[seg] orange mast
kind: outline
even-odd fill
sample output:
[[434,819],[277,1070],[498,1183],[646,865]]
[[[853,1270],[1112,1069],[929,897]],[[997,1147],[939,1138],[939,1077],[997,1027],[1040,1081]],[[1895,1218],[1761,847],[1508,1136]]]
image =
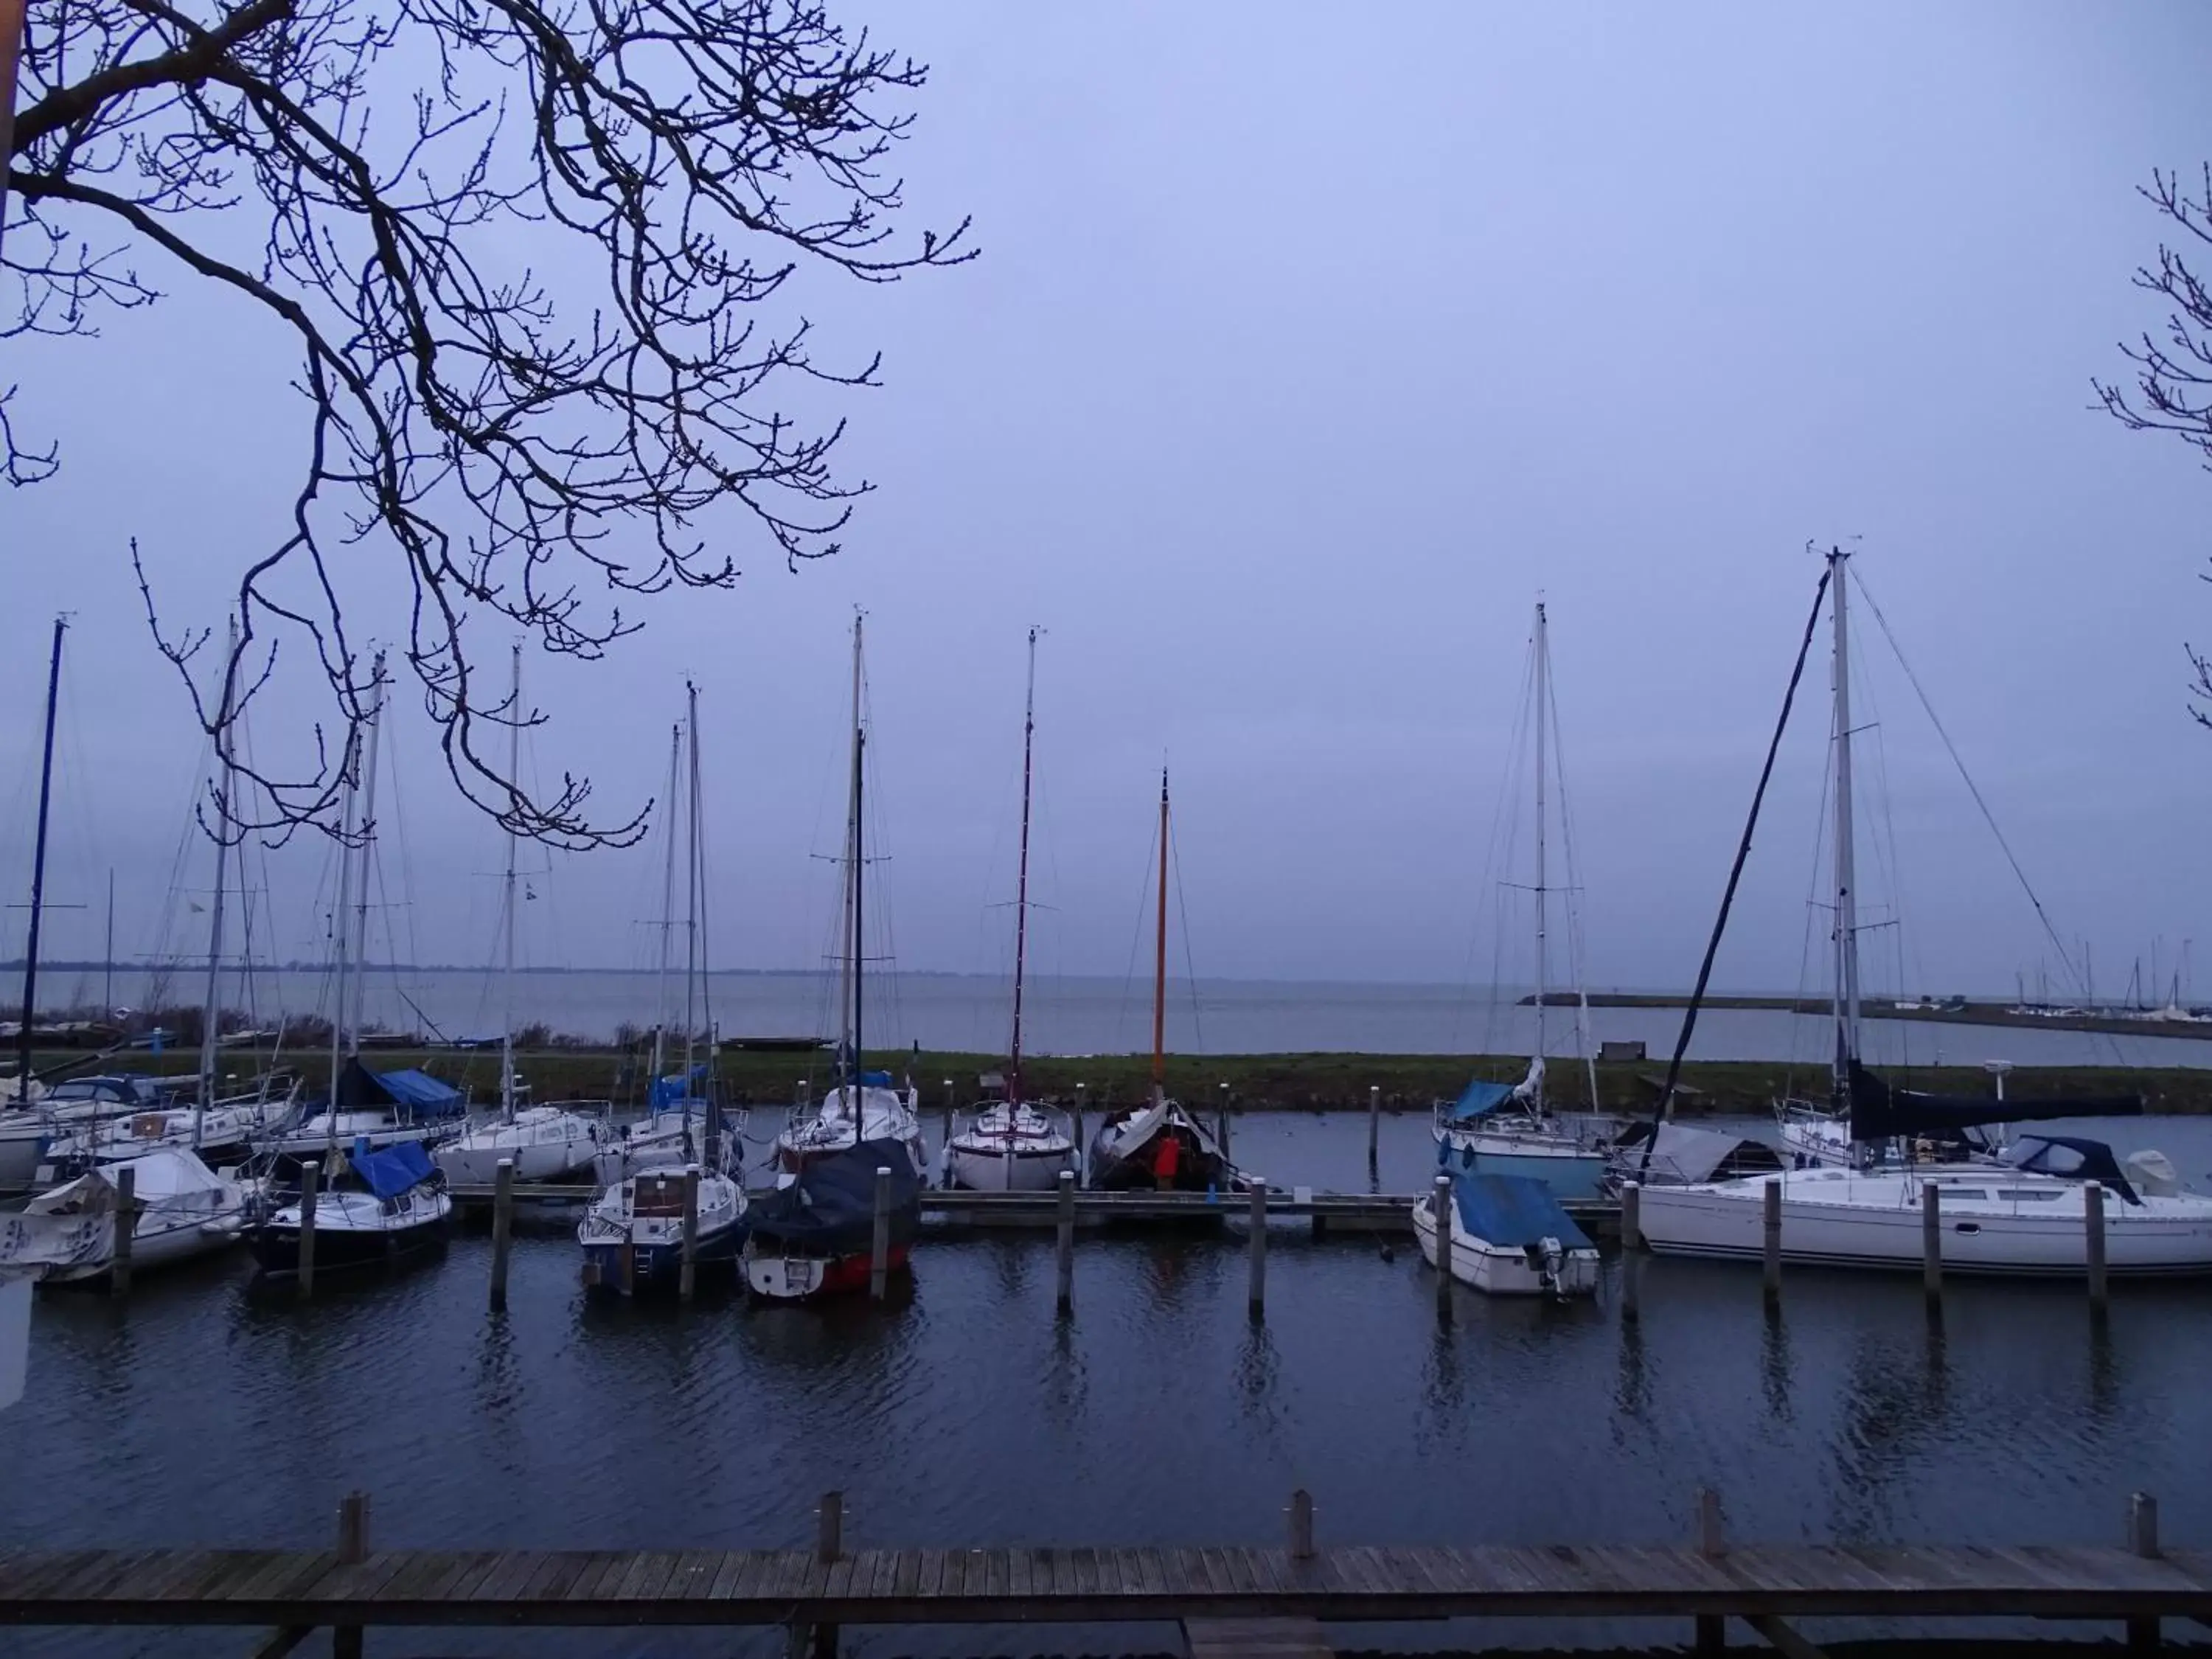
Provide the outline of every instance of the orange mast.
[[1167,769],[1164,765],[1160,803],[1159,878],[1157,914],[1152,1070],[1153,1097],[1156,1103],[1164,1099],[1164,982],[1166,947],[1170,807]]

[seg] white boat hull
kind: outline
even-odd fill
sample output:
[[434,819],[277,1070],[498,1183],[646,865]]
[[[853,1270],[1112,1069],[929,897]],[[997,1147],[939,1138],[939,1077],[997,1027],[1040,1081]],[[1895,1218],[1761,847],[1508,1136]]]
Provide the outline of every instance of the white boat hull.
[[[1534,1261],[1527,1249],[1495,1245],[1471,1235],[1454,1222],[1450,1264],[1451,1278],[1491,1295],[1565,1297],[1595,1294],[1599,1278],[1599,1257],[1595,1249],[1562,1248],[1556,1263],[1547,1263],[1540,1254]],[[1433,1268],[1438,1264],[1437,1235],[1432,1200],[1425,1199],[1413,1206],[1413,1229],[1425,1261]]]
[[[2033,1191],[2033,1183],[2008,1182],[2008,1172],[1994,1168],[1941,1179],[1941,1261],[1946,1273],[2054,1277],[2085,1276],[2087,1259],[2086,1208],[2080,1187],[2054,1196],[2010,1201],[1996,1195],[2007,1190]],[[1923,1265],[1923,1221],[1917,1180],[1902,1176],[1864,1177],[1838,1170],[1806,1170],[1779,1177],[1782,1186],[1780,1254],[1787,1262],[1870,1269],[1919,1270]],[[1649,1246],[1659,1255],[1759,1260],[1764,1257],[1764,1180],[1755,1179],[1702,1186],[1645,1188],[1641,1197],[1641,1230]],[[2131,1275],[2212,1274],[2212,1201],[2150,1198],[2136,1206],[2109,1192],[2104,1206],[2107,1272]],[[1863,1200],[1881,1195],[1874,1183],[1885,1180],[1910,1199],[1886,1204]]]
[[489,1186],[496,1182],[499,1163],[512,1158],[516,1182],[553,1182],[593,1167],[599,1149],[592,1122],[580,1116],[548,1107],[523,1109],[512,1123],[495,1119],[474,1127],[456,1139],[438,1148],[433,1158],[449,1183]]
[[1078,1158],[1072,1143],[1045,1148],[1023,1147],[1012,1152],[963,1147],[956,1144],[948,1148],[945,1158],[945,1183],[948,1187],[978,1191],[1038,1192],[1055,1189],[1060,1172],[1075,1170]]
[[31,1189],[49,1137],[46,1126],[40,1121],[0,1121],[0,1193],[19,1193]]

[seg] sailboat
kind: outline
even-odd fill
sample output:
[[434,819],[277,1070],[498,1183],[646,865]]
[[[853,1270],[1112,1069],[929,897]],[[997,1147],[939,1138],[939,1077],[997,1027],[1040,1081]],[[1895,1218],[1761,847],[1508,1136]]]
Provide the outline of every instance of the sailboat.
[[[577,1227],[577,1239],[585,1254],[586,1282],[610,1288],[676,1281],[682,1267],[685,1177],[690,1169],[698,1170],[694,1243],[695,1263],[726,1263],[736,1255],[744,1234],[749,1205],[745,1188],[731,1173],[723,1117],[711,1075],[714,1052],[710,1042],[703,1070],[708,1073],[704,1095],[688,1089],[672,1106],[680,1121],[686,1170],[660,1165],[635,1168],[598,1194]],[[683,1077],[691,1082],[695,1009],[708,1014],[707,942],[704,932],[704,854],[702,818],[698,696],[696,684],[687,682],[688,824],[684,1044]],[[693,1151],[694,1118],[703,1145],[703,1159]]]
[[[516,1182],[556,1181],[591,1165],[598,1150],[598,1123],[591,1118],[550,1105],[518,1105],[514,1056],[514,985],[518,911],[517,834],[511,822],[507,832],[502,901],[504,1005],[499,1109],[489,1120],[475,1123],[438,1150],[435,1160],[449,1182],[489,1185],[496,1180],[498,1164],[511,1160]],[[522,721],[520,645],[512,647],[509,778],[520,776],[520,736]]]
[[1027,1101],[1023,1085],[1023,1014],[1026,949],[1036,628],[1029,631],[1029,670],[1024,723],[1022,810],[1018,868],[1012,1038],[1004,1099],[979,1111],[967,1126],[947,1140],[944,1163],[945,1186],[979,1190],[1048,1190],[1055,1185],[1061,1171],[1076,1166],[1076,1146],[1065,1115]]
[[36,981],[44,902],[44,880],[49,823],[55,728],[66,617],[55,618],[50,659],[21,1010],[17,1035],[18,1062],[14,1078],[0,1080],[0,1103],[12,1103],[15,1109],[0,1111],[0,1191],[21,1189],[30,1184],[45,1149],[49,1125],[34,1107],[44,1091],[33,1071]]
[[[1924,1262],[1926,1194],[1936,1192],[1943,1267],[1975,1273],[2081,1276],[2088,1272],[2087,1192],[2094,1185],[2105,1193],[2104,1255],[2110,1273],[2133,1274],[2212,1274],[2212,1198],[2185,1188],[2167,1158],[2147,1151],[2120,1161],[2106,1143],[2066,1133],[1975,1138],[1998,1122],[2140,1112],[2141,1099],[2013,1101],[1937,1096],[1893,1087],[1861,1060],[1857,908],[1854,860],[1848,617],[1849,554],[1832,550],[1821,580],[1832,626],[1834,711],[1831,743],[1835,814],[1834,1093],[1825,1114],[1802,1113],[1791,1146],[1800,1166],[1773,1176],[1646,1187],[1640,1197],[1643,1237],[1657,1254],[1760,1260],[1765,1248],[1764,1208],[1769,1187],[1779,1188],[1783,1259],[1844,1267],[1911,1271]],[[1820,1154],[1821,1146],[1847,1145],[1844,1162]],[[1685,1029],[1698,1011],[1693,997]]]
[[1151,1091],[1146,1102],[1109,1112],[1092,1140],[1087,1164],[1088,1185],[1095,1190],[1224,1190],[1240,1184],[1214,1138],[1192,1113],[1168,1097],[1165,1088],[1164,1033],[1167,888],[1170,854],[1169,778],[1163,767],[1159,802],[1159,833]]
[[[1547,1092],[1546,1058],[1549,966],[1547,854],[1549,774],[1557,762],[1547,759],[1547,741],[1558,730],[1551,684],[1547,606],[1540,600],[1534,615],[1533,715],[1534,763],[1534,1049],[1525,1076],[1517,1085],[1474,1079],[1455,1103],[1439,1106],[1433,1127],[1440,1170],[1534,1177],[1563,1199],[1594,1199],[1600,1194],[1607,1173],[1607,1151],[1598,1139],[1578,1131],[1553,1113]],[[1596,1103],[1594,1070],[1590,1083],[1592,1106]],[[1564,823],[1564,783],[1559,789]],[[1578,1039],[1587,1036],[1577,1021]]]
[[[377,1150],[358,1142],[350,1152],[340,1150],[323,1165],[327,1185],[318,1193],[315,1217],[314,1267],[319,1273],[393,1265],[443,1248],[453,1206],[442,1178],[420,1140],[402,1140]],[[304,1211],[301,1197],[281,1202],[247,1231],[247,1243],[264,1275],[280,1278],[298,1273]]]
[[796,1176],[816,1158],[846,1152],[866,1141],[894,1142],[903,1149],[917,1182],[927,1172],[927,1155],[921,1128],[917,1091],[911,1083],[902,1091],[888,1072],[870,1072],[863,1066],[865,848],[864,844],[864,765],[866,735],[863,711],[862,618],[855,617],[853,631],[851,758],[845,858],[840,1018],[843,1027],[838,1050],[839,1083],[825,1094],[815,1114],[794,1121],[775,1140],[776,1163],[782,1174]]
[[136,1213],[131,1236],[134,1272],[161,1267],[234,1246],[246,1227],[252,1196],[247,1185],[218,1174],[186,1148],[169,1146],[100,1166],[30,1200],[20,1211],[0,1215],[0,1269],[27,1269],[47,1283],[85,1283],[105,1279],[113,1261],[122,1171],[131,1171]]
[[376,832],[375,804],[380,737],[386,698],[385,656],[378,653],[371,676],[378,695],[367,716],[365,738],[352,742],[344,775],[337,884],[334,910],[334,1002],[329,1079],[325,1097],[256,1143],[256,1151],[280,1165],[292,1167],[320,1158],[326,1175],[345,1149],[383,1150],[409,1143],[434,1142],[459,1132],[465,1111],[459,1091],[418,1070],[373,1071],[360,1060],[373,859]]

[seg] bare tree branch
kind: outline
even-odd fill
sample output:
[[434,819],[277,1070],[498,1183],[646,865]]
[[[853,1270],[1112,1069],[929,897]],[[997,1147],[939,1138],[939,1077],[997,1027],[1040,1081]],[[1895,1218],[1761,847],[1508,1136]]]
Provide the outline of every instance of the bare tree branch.
[[[2130,430],[2171,433],[2197,451],[2206,469],[2212,470],[2212,292],[2179,249],[2161,242],[2155,266],[2138,268],[2134,285],[2160,296],[2169,307],[2160,334],[2148,332],[2118,348],[2133,366],[2133,386],[2093,380],[2103,408]],[[2212,249],[2212,162],[2201,170],[2197,195],[2186,193],[2179,173],[2154,171],[2152,184],[2138,191],[2201,252]],[[2212,729],[2212,653],[2185,645],[2192,672],[2191,715],[2202,725]]]
[[[842,389],[876,384],[876,356],[821,361],[789,284],[809,265],[873,283],[972,258],[967,225],[901,235],[902,184],[887,168],[927,71],[833,22],[824,0],[31,0],[3,271],[18,289],[0,332],[94,336],[100,313],[161,299],[134,259],[216,286],[284,326],[297,345],[310,443],[288,522],[243,571],[231,599],[240,641],[209,673],[210,618],[172,629],[157,599],[158,547],[143,535],[131,549],[155,641],[182,673],[201,722],[250,784],[220,810],[239,829],[331,828],[343,774],[368,710],[371,677],[347,628],[345,596],[404,575],[408,623],[396,647],[439,728],[447,770],[468,797],[520,833],[573,847],[633,839],[642,815],[599,822],[580,777],[541,798],[478,754],[477,729],[540,720],[477,688],[471,650],[489,627],[520,628],[545,651],[592,660],[641,625],[631,597],[732,585],[746,538],[796,566],[835,553],[855,500],[871,487],[832,469],[842,422],[813,415]],[[255,765],[231,735],[248,709],[278,687],[276,642],[301,636],[329,693],[331,719],[312,722],[312,763]],[[27,485],[52,474],[58,454],[17,438],[9,396],[0,396],[0,477]]]

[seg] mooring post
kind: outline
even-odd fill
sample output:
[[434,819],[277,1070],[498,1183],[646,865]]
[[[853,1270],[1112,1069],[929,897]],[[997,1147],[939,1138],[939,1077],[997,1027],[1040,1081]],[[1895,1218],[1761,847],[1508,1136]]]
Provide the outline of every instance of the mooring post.
[[493,1252],[489,1306],[493,1312],[503,1311],[507,1306],[508,1272],[514,1206],[514,1164],[512,1158],[501,1158],[496,1164],[492,1229]]
[[317,1203],[321,1170],[319,1160],[310,1160],[304,1164],[301,1171],[302,1184],[299,1204],[299,1237],[296,1268],[297,1297],[304,1300],[312,1295],[314,1270],[314,1243]]
[[[1699,1486],[1695,1494],[1694,1540],[1698,1554],[1708,1559],[1717,1559],[1727,1553],[1723,1516],[1717,1492],[1710,1487]],[[1726,1648],[1725,1616],[1716,1614],[1700,1614],[1694,1617],[1695,1650],[1700,1653],[1719,1653]]]
[[678,1285],[679,1302],[689,1303],[694,1297],[696,1287],[699,1210],[700,1165],[690,1164],[684,1170]]
[[1922,1188],[1923,1261],[1923,1288],[1930,1304],[1940,1305],[1942,1285],[1941,1188],[1933,1182],[1923,1182]]
[[1074,1085],[1074,1103],[1072,1133],[1075,1156],[1079,1164],[1086,1155],[1084,1129],[1087,1085],[1079,1080]]
[[137,1203],[135,1187],[136,1169],[126,1163],[116,1171],[116,1193],[117,1206],[113,1220],[109,1288],[112,1294],[118,1297],[129,1294],[134,1250]]
[[2086,1257],[2087,1287],[2093,1310],[2101,1312],[2106,1308],[2108,1295],[2104,1192],[2101,1183],[2092,1181],[2082,1189],[2085,1201]]
[[1312,1497],[1307,1490],[1299,1487],[1291,1493],[1288,1510],[1289,1553],[1293,1561],[1310,1560],[1315,1553]]
[[878,1165],[875,1170],[873,1221],[870,1275],[870,1294],[873,1300],[883,1301],[886,1295],[890,1243],[890,1208],[891,1172],[889,1166]]
[[1437,1273],[1437,1314],[1440,1322],[1449,1322],[1451,1310],[1452,1251],[1452,1183],[1450,1176],[1440,1174],[1435,1177],[1431,1200],[1436,1242],[1436,1266]]
[[1783,1184],[1778,1177],[1765,1181],[1763,1193],[1763,1249],[1765,1297],[1769,1306],[1778,1306],[1782,1292],[1782,1261]]
[[1621,1193],[1620,1239],[1624,1254],[1638,1251],[1643,1244],[1640,1215],[1641,1183],[1630,1179],[1623,1183]]
[[[842,1553],[843,1492],[833,1491],[823,1493],[817,1508],[817,1562],[826,1566],[836,1563]],[[836,1625],[808,1625],[801,1622],[792,1626],[793,1659],[834,1659],[840,1638]]]
[[1230,1098],[1230,1085],[1224,1080],[1218,1085],[1218,1136],[1220,1157],[1226,1163],[1231,1158]]
[[1075,1206],[1075,1173],[1070,1170],[1059,1172],[1056,1239],[1057,1272],[1056,1310],[1064,1315],[1072,1310]]
[[1249,1184],[1249,1267],[1248,1310],[1251,1319],[1259,1320],[1264,1316],[1267,1236],[1267,1200],[1268,1185],[1263,1178],[1253,1178]]
[[[2154,1497],[2143,1492],[2131,1494],[2129,1525],[2129,1542],[2133,1553],[2147,1559],[2160,1558],[2157,1502]],[[2126,1641],[2130,1651],[2154,1651],[2161,1645],[2160,1620],[2154,1616],[2130,1619],[2126,1621]]]
[[[365,1493],[356,1490],[343,1497],[338,1510],[337,1553],[339,1565],[356,1565],[366,1560],[368,1553],[368,1499]],[[332,1627],[332,1659],[359,1659],[362,1650],[362,1630],[359,1625],[336,1624]]]
[[626,1236],[617,1249],[618,1289],[624,1297],[634,1297],[636,1288],[636,1255],[634,1237]]
[[1378,1164],[1380,1085],[1370,1085],[1369,1096],[1367,1160],[1371,1174]]
[[954,1133],[956,1112],[956,1079],[948,1077],[943,1080],[945,1090],[945,1103],[943,1113],[943,1139],[948,1145]]

